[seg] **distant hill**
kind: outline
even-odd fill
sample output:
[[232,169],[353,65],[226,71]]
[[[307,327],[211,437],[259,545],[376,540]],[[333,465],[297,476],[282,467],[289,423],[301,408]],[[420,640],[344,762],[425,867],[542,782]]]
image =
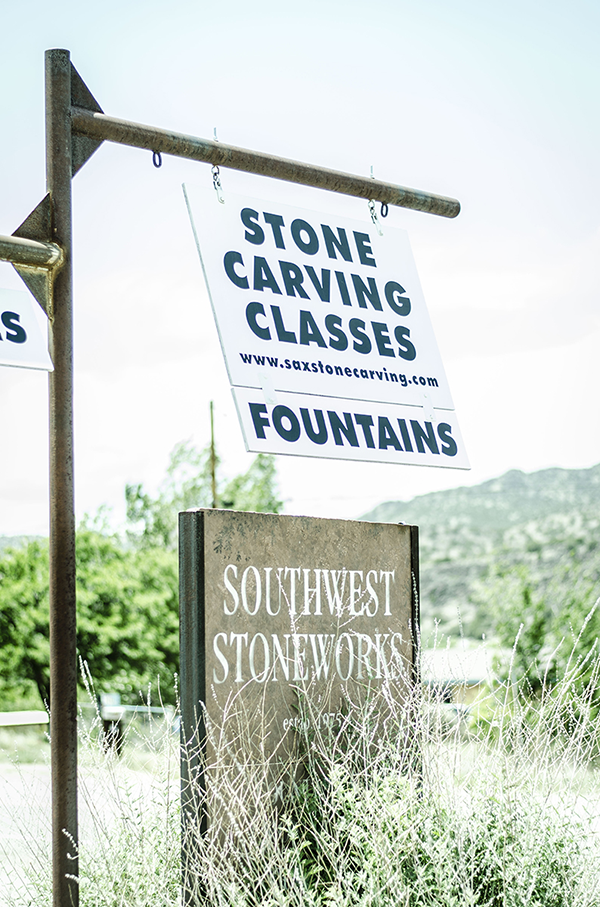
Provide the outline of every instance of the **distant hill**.
[[418,523],[424,527],[450,521],[475,533],[501,531],[532,519],[539,519],[558,512],[595,508],[600,512],[600,464],[588,469],[576,470],[553,468],[527,474],[518,470],[512,470],[499,477],[476,486],[464,487],[422,495],[408,502],[393,501],[380,504],[360,519],[372,521]]
[[482,613],[481,601],[485,594],[485,582],[498,568],[505,570],[518,565],[526,566],[540,594],[546,594],[551,586],[555,595],[567,594],[572,585],[583,577],[590,586],[600,583],[600,464],[589,469],[573,470],[554,468],[528,474],[515,470],[476,486],[453,489],[420,496],[408,502],[392,501],[381,504],[360,518],[368,521],[403,522],[418,525],[420,532],[422,620],[424,633],[429,633],[437,620],[443,630],[458,632],[460,619],[465,632],[475,635],[490,631],[489,616]]

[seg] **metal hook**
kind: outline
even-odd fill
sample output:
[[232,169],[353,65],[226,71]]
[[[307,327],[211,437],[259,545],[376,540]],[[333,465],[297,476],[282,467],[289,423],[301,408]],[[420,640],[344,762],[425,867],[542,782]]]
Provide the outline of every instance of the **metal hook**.
[[377,215],[375,207],[375,202],[372,198],[368,203],[368,206],[372,221],[379,235],[383,237],[383,232],[380,225]]
[[[375,208],[375,202],[372,198],[368,203],[368,205],[372,221],[379,235],[383,237],[383,233],[377,215]],[[382,203],[381,212],[382,217],[386,217],[388,212],[387,208],[387,204],[385,204],[385,214],[383,213],[384,203]],[[371,179],[375,179],[373,165],[370,166],[370,173]]]
[[[212,169],[211,169],[213,181],[213,186],[216,192],[219,203],[224,204],[225,203],[220,176],[220,170],[218,165],[213,165]],[[215,126],[213,129],[214,141],[218,143],[217,129]]]
[[157,151],[153,151],[153,155],[152,158],[153,164],[156,168],[160,168],[162,165],[162,158],[161,153]]
[[225,204],[220,176],[220,170],[217,165],[213,165],[212,170],[213,186],[216,192],[219,203]]

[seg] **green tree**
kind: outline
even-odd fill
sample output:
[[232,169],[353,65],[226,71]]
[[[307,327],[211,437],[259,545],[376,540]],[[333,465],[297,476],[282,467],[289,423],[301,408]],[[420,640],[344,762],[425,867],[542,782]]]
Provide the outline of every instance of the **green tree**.
[[[77,572],[78,654],[87,663],[98,691],[113,690],[120,692],[124,701],[139,702],[139,691],[146,692],[149,684],[160,683],[164,700],[174,701],[173,676],[178,671],[178,574],[176,553],[163,549],[128,549],[115,537],[84,529],[77,534]],[[3,652],[0,664],[0,680],[6,699],[25,694],[33,683],[43,703],[49,702],[48,545],[32,541],[24,548],[7,553],[0,561],[0,642]]]
[[581,570],[575,561],[568,561],[563,572],[556,575],[553,582],[543,586],[537,582],[525,565],[515,565],[509,568],[499,566],[486,581],[480,584],[478,598],[481,611],[500,644],[512,653],[499,659],[497,666],[500,676],[507,676],[510,663],[514,678],[526,681],[522,688],[533,694],[539,693],[543,684],[551,685],[569,670],[577,669],[573,676],[574,692],[588,692],[595,697],[597,687],[600,694],[600,680],[595,654],[600,644],[600,600],[596,601],[598,586],[596,577]]
[[171,453],[165,478],[161,484],[157,497],[153,498],[144,491],[142,484],[126,485],[125,491],[129,539],[142,547],[166,546],[175,547],[177,537],[177,513],[194,507],[210,507],[212,502],[210,446],[198,451],[189,440],[178,443]]
[[247,472],[237,476],[228,482],[223,491],[221,497],[222,506],[229,509],[244,511],[280,513],[284,502],[280,499],[277,489],[275,459],[271,456],[259,453],[254,460]]
[[598,653],[600,642],[600,599],[594,600],[598,591],[590,581],[582,580],[574,585],[557,616],[553,629],[557,668],[557,673],[562,676],[570,669],[577,668],[577,675],[574,683],[579,692],[588,691],[592,693],[595,703],[596,714],[599,707],[598,700],[600,681],[598,674]]
[[541,688],[543,679],[554,666],[548,664],[547,657],[552,652],[553,632],[553,613],[546,596],[536,592],[535,585],[526,567],[519,565],[507,570],[500,568],[481,585],[479,593],[480,603],[501,645],[512,652],[510,658],[502,658],[496,666],[500,674],[506,674],[510,665],[514,676],[525,680],[531,692],[536,694]]
[[0,559],[0,692],[4,700],[9,702],[30,697],[32,688],[38,692],[42,702],[49,700],[48,589],[48,554],[47,543],[32,541],[22,548],[7,551]]
[[139,692],[146,693],[149,684],[159,683],[164,701],[174,702],[173,677],[178,670],[179,654],[178,623],[178,568],[176,552],[162,547],[134,549],[124,546],[116,536],[108,537],[84,530],[77,536],[77,571],[78,649],[80,657],[86,662],[97,689],[119,691],[126,702],[139,702]]
[[[141,484],[127,485],[125,490],[129,538],[137,547],[152,547],[161,546],[175,548],[177,541],[177,513],[195,507],[208,507],[212,506],[211,456],[210,445],[199,451],[190,441],[178,443],[171,454],[166,476],[155,499],[146,492]],[[271,455],[258,454],[246,472],[237,476],[225,483],[217,482],[219,500],[224,508],[236,510],[280,513],[284,503],[278,495],[275,460]],[[220,461],[218,456],[216,462],[218,468]]]
[[[212,501],[210,448],[199,451],[189,442],[182,442],[173,449],[166,475],[156,499],[145,492],[141,484],[126,486],[128,542],[108,533],[102,512],[78,531],[76,546],[78,630],[77,638],[78,654],[87,664],[98,691],[120,691],[124,701],[137,702],[140,693],[159,680],[164,701],[173,701],[173,676],[178,670],[178,568],[176,550],[178,512],[192,507],[209,506]],[[11,702],[35,689],[43,703],[49,700],[48,585],[48,544],[35,541],[22,548],[7,552],[0,560],[0,696]],[[247,471],[226,483],[222,493],[223,505],[234,509],[278,512],[283,505],[276,491],[276,474],[274,458],[259,453]]]

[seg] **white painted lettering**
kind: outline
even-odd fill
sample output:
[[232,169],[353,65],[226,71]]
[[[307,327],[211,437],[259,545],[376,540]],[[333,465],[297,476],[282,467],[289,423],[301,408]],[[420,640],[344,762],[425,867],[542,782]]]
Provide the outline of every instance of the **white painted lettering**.
[[239,634],[231,632],[230,637],[230,646],[236,641],[236,671],[235,682],[239,683],[243,682],[242,667],[242,642],[245,642],[246,646],[248,645],[248,632]]
[[[339,571],[331,570],[322,570],[325,583],[326,594],[329,611],[332,616],[335,610],[336,616],[341,616],[343,608],[343,600],[347,571],[344,569]],[[332,593],[329,581],[331,577],[333,589]],[[342,580],[341,588],[339,588],[339,580]]]
[[395,583],[395,570],[391,571],[386,571],[380,570],[380,579],[385,577],[385,610],[384,612],[385,616],[391,616],[390,605],[390,577]]
[[401,652],[397,649],[396,644],[396,640],[398,639],[401,646],[403,642],[403,638],[401,632],[392,634],[390,643],[391,647],[392,659],[395,663],[395,666],[397,670],[403,666],[403,657]]
[[[254,566],[250,565],[244,571],[242,578],[241,586],[242,604],[245,611],[251,616],[255,616],[260,607],[261,601],[261,582],[259,570]],[[247,598],[247,585],[250,572],[254,575],[255,595],[254,610],[250,609]]]
[[356,604],[358,598],[359,602],[363,593],[362,586],[355,587],[355,577],[359,577],[362,583],[363,577],[363,571],[349,570],[350,578],[349,614],[354,617],[363,615],[364,607],[363,605],[359,611],[356,610]]
[[387,641],[391,635],[387,633],[385,634],[375,633],[375,647],[377,659],[376,675],[379,680],[382,676],[388,679],[389,675],[389,667],[383,649]]
[[334,634],[309,634],[309,638],[311,645],[313,656],[314,670],[317,681],[321,679],[321,673],[326,680],[329,675],[333,652]]
[[230,593],[233,599],[234,604],[232,609],[228,609],[226,599],[223,604],[224,608],[224,613],[230,616],[236,613],[239,603],[239,596],[237,590],[231,583],[228,577],[228,573],[231,569],[233,575],[237,580],[237,566],[230,564],[225,568],[224,575],[224,583],[226,588]]
[[299,579],[300,577],[301,568],[295,568],[285,567],[285,579],[290,575],[290,596],[289,603],[290,613],[292,616],[296,614],[296,575]]
[[[357,634],[357,663],[358,661],[357,676],[358,679],[363,679],[363,665],[365,666],[368,678],[372,678],[372,669],[369,658],[369,654],[373,649],[373,642],[369,635],[363,634]],[[363,649],[365,645],[367,648]]]
[[272,633],[273,651],[273,673],[272,680],[277,681],[276,669],[278,660],[284,674],[285,680],[289,681],[290,675],[290,663],[289,648],[290,634],[283,635],[286,642],[286,651],[284,656],[278,635]]
[[[342,633],[339,637],[335,649],[335,654],[336,668],[338,675],[342,680],[347,681],[352,674],[354,665],[354,650],[352,636],[348,633]],[[348,664],[346,674],[342,673],[341,661],[344,644],[345,639],[348,656]]]
[[271,616],[276,616],[279,612],[281,608],[281,591],[280,593],[277,611],[273,611],[271,607],[271,598],[270,594],[271,590],[271,585],[270,583],[272,567],[265,567],[265,600],[267,613]]
[[311,570],[304,568],[304,606],[303,615],[310,615],[310,605],[313,595],[315,596],[315,615],[321,615],[321,584],[320,579],[321,569],[314,569],[316,586],[311,588],[309,584],[309,577]]
[[[266,681],[270,666],[270,656],[269,645],[267,639],[261,632],[255,634],[250,643],[249,650],[249,666],[252,679],[262,682]],[[263,670],[258,674],[255,667],[255,651],[256,643],[260,638],[263,648]]]
[[224,683],[228,676],[229,672],[229,666],[224,654],[220,649],[218,643],[219,638],[223,639],[226,646],[227,643],[227,633],[221,632],[216,634],[213,640],[213,650],[223,669],[223,675],[222,679],[217,678],[217,670],[213,668],[213,682],[216,684]]
[[292,635],[292,640],[294,648],[294,681],[304,680],[308,678],[308,669],[304,672],[305,649],[307,640],[307,634],[298,634],[296,633]]
[[367,616],[372,617],[376,615],[379,604],[378,596],[370,580],[370,576],[374,577],[374,582],[378,583],[378,575],[376,570],[369,570],[366,576],[366,584],[367,592],[371,597],[364,607],[364,612]]

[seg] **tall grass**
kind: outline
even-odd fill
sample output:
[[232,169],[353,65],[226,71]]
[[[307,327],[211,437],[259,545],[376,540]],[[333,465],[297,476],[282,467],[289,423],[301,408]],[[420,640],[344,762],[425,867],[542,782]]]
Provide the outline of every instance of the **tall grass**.
[[448,721],[448,711],[440,702],[425,702],[417,692],[411,700],[399,702],[385,686],[361,704],[351,704],[334,734],[319,727],[311,698],[302,699],[305,731],[299,744],[306,776],[290,788],[282,804],[271,797],[272,779],[267,766],[245,766],[243,776],[248,788],[240,807],[240,775],[219,774],[219,804],[236,804],[234,809],[220,808],[220,822],[194,840],[195,894],[210,905],[304,905],[380,907],[434,905],[487,905],[491,907],[583,907],[600,904],[600,849],[597,834],[600,808],[594,760],[596,751],[593,687],[580,689],[581,665],[572,665],[564,678],[533,701],[525,684],[502,684],[480,701],[470,724]]
[[[212,728],[217,744],[213,764],[207,767],[208,805],[201,787],[192,792],[214,819],[204,834],[192,820],[187,824],[188,898],[213,907],[388,907],[476,907],[589,907],[600,904],[600,794],[596,764],[598,741],[595,694],[599,663],[568,662],[565,675],[533,697],[525,682],[500,683],[476,704],[467,720],[448,721],[447,708],[417,692],[399,703],[387,685],[357,703],[348,701],[339,722],[331,728],[316,720],[321,704],[307,691],[300,698],[301,727],[296,740],[303,771],[294,773],[289,765],[230,757],[231,739]],[[180,902],[180,829],[177,742],[168,729],[151,741],[128,734],[121,758],[101,745],[94,727],[82,742],[82,786],[84,802],[80,859],[81,904],[85,907],[173,907]],[[32,874],[14,905],[50,904],[47,879]],[[273,796],[275,774],[284,782]]]

